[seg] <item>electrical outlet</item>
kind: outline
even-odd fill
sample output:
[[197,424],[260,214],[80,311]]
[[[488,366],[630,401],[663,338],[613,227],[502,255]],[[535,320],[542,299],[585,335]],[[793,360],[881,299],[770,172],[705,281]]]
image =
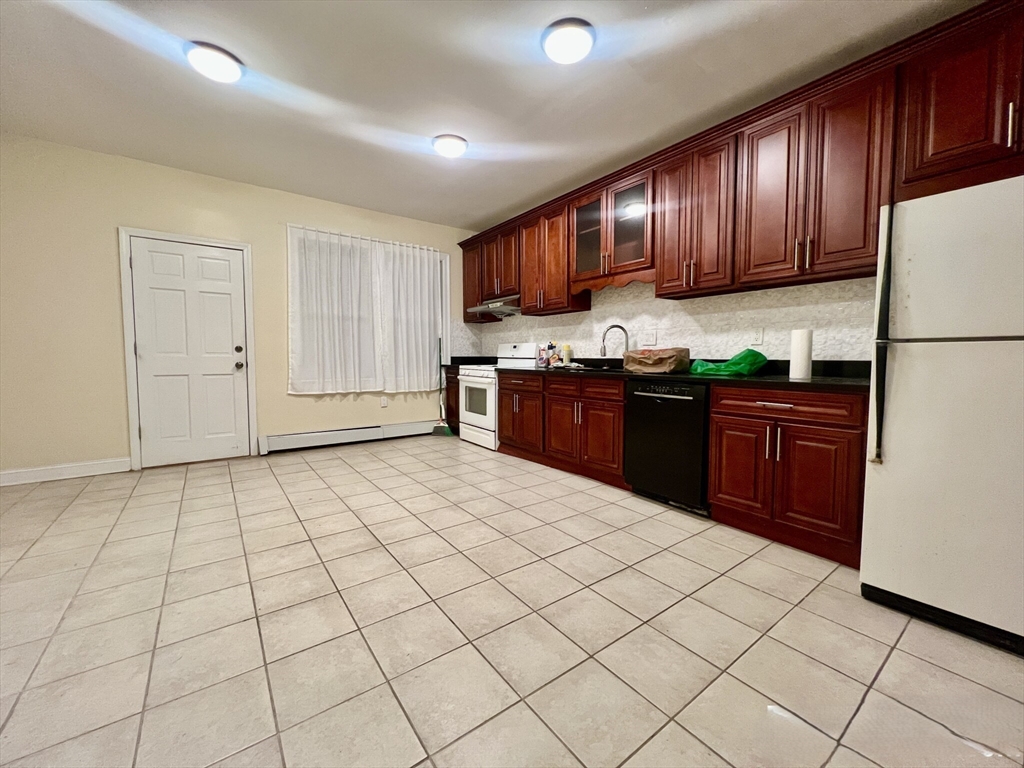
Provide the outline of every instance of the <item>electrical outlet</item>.
[[763,344],[763,338],[764,328],[755,328],[752,335],[751,346],[757,346]]
[[380,398],[380,407],[383,408],[387,408],[389,403],[388,399],[385,395]]
[[657,330],[651,330],[649,331],[644,331],[640,333],[640,346],[646,348],[654,347],[657,343]]

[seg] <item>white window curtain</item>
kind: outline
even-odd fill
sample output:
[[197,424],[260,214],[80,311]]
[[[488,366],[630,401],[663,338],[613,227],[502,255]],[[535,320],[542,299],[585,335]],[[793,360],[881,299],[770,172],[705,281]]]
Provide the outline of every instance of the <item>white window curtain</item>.
[[448,255],[431,248],[372,239],[289,225],[289,393],[298,394],[378,392],[390,393],[436,391],[439,386],[439,342],[447,360],[448,311],[447,300]]

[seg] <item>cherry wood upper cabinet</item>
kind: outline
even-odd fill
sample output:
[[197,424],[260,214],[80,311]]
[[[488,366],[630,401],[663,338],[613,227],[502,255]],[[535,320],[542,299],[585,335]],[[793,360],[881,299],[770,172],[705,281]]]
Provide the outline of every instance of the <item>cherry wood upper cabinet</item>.
[[888,186],[891,175],[891,151],[895,71],[889,69],[845,85],[810,101],[810,126],[807,222],[803,246],[803,272],[813,275],[841,272],[873,274],[877,265],[879,208],[888,195]]
[[571,290],[576,291],[588,288],[598,290],[609,285],[624,285],[636,279],[652,281],[653,247],[652,222],[653,192],[653,169],[618,181],[601,190],[591,193],[569,204],[570,231],[569,252]]
[[734,215],[736,160],[736,137],[731,137],[696,149],[657,171],[655,256],[656,272],[656,295],[669,297],[693,292],[729,288],[734,282]]
[[485,301],[519,294],[519,227],[511,227],[495,236],[482,242],[482,296]]
[[480,243],[463,249],[463,320],[467,323],[477,323],[496,322],[498,318],[488,315],[480,315],[468,312],[469,308],[479,306],[482,302],[483,268],[482,249]]
[[520,230],[521,307],[524,314],[551,314],[586,310],[590,309],[590,292],[586,291],[572,295],[569,290],[568,242],[568,210],[563,207],[538,216],[523,224]]
[[1020,133],[1022,51],[1024,36],[1024,7],[1020,5],[953,39],[944,39],[907,62],[903,67],[900,106],[896,199],[904,200],[1004,178],[1024,172]]
[[808,105],[802,104],[752,124],[740,132],[740,159],[736,253],[737,280],[741,284],[768,283],[790,280],[801,273],[804,223]]

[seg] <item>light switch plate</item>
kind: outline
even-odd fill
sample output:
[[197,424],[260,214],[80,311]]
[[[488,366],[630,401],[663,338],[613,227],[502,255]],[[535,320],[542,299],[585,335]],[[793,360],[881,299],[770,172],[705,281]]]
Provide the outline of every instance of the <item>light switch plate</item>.
[[753,346],[758,346],[763,344],[763,338],[764,328],[757,328],[753,330],[751,344]]
[[387,408],[389,403],[388,399],[385,395],[380,398],[380,407],[383,408]]
[[657,331],[654,330],[640,332],[640,343],[641,347],[649,348],[654,347],[657,343]]

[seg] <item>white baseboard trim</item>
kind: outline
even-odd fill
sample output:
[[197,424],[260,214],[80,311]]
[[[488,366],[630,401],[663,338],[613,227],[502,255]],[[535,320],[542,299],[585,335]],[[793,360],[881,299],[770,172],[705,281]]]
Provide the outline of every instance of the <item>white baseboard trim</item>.
[[370,427],[277,435],[260,436],[259,441],[260,453],[318,447],[356,442],[371,441],[407,436],[430,434],[436,421],[421,421]]
[[42,467],[0,471],[0,486],[6,486],[74,478],[129,471],[131,470],[131,461],[129,457],[86,462],[71,463]]

